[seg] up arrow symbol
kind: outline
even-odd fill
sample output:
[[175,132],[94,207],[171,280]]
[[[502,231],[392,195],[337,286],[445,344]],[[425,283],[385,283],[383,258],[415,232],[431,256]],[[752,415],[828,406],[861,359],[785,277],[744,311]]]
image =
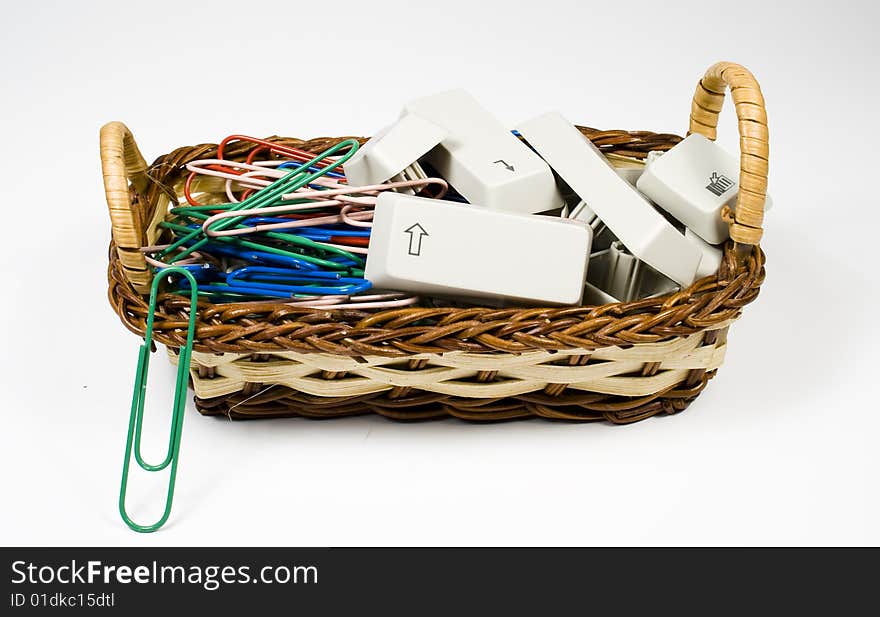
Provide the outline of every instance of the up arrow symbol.
[[429,235],[423,227],[419,223],[415,223],[404,231],[409,235],[409,240],[408,255],[420,256],[422,242],[422,238]]

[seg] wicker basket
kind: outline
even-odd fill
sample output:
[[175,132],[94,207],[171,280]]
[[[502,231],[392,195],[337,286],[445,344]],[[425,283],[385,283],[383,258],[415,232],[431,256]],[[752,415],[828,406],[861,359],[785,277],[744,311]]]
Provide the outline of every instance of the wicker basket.
[[[757,296],[764,277],[764,257],[759,247],[768,165],[768,134],[763,96],[752,74],[740,65],[720,62],[709,69],[698,85],[691,108],[690,129],[713,139],[727,86],[735,101],[741,139],[741,190],[734,214],[724,212],[731,234],[719,272],[671,295],[626,303],[562,308],[415,307],[390,310],[321,310],[292,307],[281,301],[217,304],[200,301],[191,371],[197,409],[204,414],[243,418],[291,416],[329,418],[374,412],[396,420],[415,420],[450,415],[467,420],[502,420],[532,416],[556,419],[628,423],[685,409],[701,392],[723,361],[729,326]],[[101,129],[101,157],[113,236],[109,256],[109,300],[127,329],[144,335],[151,274],[139,249],[160,242],[159,222],[181,197],[186,162],[217,156],[214,143],[180,148],[147,165],[127,127],[114,121]],[[667,150],[682,139],[671,134],[579,129],[604,152],[644,158],[650,150]],[[188,299],[167,293],[158,299],[154,338],[167,346],[173,362],[187,334]],[[295,139],[275,137],[271,140],[318,153],[343,138]],[[227,159],[243,160],[252,147],[241,144],[226,151]],[[199,190],[221,192],[206,179]]]

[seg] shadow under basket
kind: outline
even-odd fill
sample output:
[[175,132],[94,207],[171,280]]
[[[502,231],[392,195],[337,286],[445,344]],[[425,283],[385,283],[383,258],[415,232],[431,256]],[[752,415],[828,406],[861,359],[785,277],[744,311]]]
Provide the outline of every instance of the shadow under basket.
[[[713,139],[726,88],[730,88],[739,120],[741,155],[740,192],[734,213],[723,213],[731,231],[719,272],[675,293],[643,300],[598,306],[513,308],[425,306],[387,310],[324,310],[295,307],[280,301],[217,304],[199,300],[190,374],[199,412],[236,419],[293,416],[328,418],[374,413],[397,420],[421,420],[449,415],[469,421],[494,421],[536,416],[552,419],[628,423],[683,410],[698,396],[723,362],[729,327],[757,296],[764,277],[764,256],[759,247],[767,173],[769,142],[763,96],[751,72],[738,65],[722,62],[710,68],[695,89],[689,129]],[[142,337],[145,333],[152,273],[139,249],[162,242],[161,222],[170,208],[182,202],[187,162],[218,156],[215,143],[179,148],[147,166],[126,126],[114,121],[101,129],[101,156],[113,238],[109,254],[109,301],[126,327]],[[579,127],[603,152],[644,159],[650,150],[666,151],[682,139],[674,135],[647,132],[605,131]],[[158,296],[153,338],[167,346],[172,363],[185,343],[190,299],[168,293]],[[317,153],[345,138],[298,139],[273,137],[269,140]],[[240,141],[225,150],[225,158],[243,161],[255,146]],[[205,178],[195,190],[221,195],[223,187]]]

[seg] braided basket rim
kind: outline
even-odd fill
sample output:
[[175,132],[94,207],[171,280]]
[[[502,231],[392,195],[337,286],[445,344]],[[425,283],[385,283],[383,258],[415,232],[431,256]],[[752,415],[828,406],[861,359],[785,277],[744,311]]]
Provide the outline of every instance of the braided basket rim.
[[[710,329],[737,318],[745,305],[756,299],[764,279],[764,255],[759,246],[740,245],[728,240],[719,271],[669,295],[635,301],[597,306],[500,308],[474,307],[379,309],[312,309],[290,306],[281,301],[216,304],[199,300],[194,350],[209,353],[267,353],[287,351],[337,354],[347,356],[398,356],[455,351],[517,354],[535,350],[590,349],[660,342]],[[152,220],[163,195],[174,205],[179,200],[174,187],[186,162],[216,155],[217,144],[204,144],[176,149],[156,159],[146,172],[150,182],[143,193],[130,186],[133,211],[144,221]],[[140,337],[145,333],[148,301],[129,280],[115,243],[111,240],[108,271],[108,300],[126,327]],[[667,150],[680,141],[680,136],[642,131],[601,131],[587,127],[577,127],[604,152],[644,159],[649,150]],[[183,346],[188,318],[188,299],[165,293],[158,298],[153,339],[173,349]],[[268,140],[316,152],[350,137],[303,140],[273,136]],[[242,159],[254,147],[238,143],[226,150],[229,159]]]

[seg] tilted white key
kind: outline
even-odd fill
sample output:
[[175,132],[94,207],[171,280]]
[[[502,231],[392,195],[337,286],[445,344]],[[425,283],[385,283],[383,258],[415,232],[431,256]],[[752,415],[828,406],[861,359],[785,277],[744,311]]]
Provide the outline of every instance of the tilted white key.
[[382,183],[400,174],[437,145],[446,135],[446,131],[431,122],[416,116],[407,116],[378,132],[371,138],[346,162],[344,168],[349,186],[361,186]]
[[677,230],[633,187],[620,177],[604,155],[569,122],[560,113],[550,112],[522,124],[517,128],[524,138],[549,164],[553,169],[620,240],[632,254],[681,285],[691,285],[702,257],[700,250]]
[[523,213],[538,213],[562,207],[564,201],[556,188],[554,177],[548,165],[517,138],[464,90],[454,90],[414,100],[405,106],[403,116],[416,115],[437,125],[447,132],[447,136],[425,158],[450,184],[470,202],[492,209]]

